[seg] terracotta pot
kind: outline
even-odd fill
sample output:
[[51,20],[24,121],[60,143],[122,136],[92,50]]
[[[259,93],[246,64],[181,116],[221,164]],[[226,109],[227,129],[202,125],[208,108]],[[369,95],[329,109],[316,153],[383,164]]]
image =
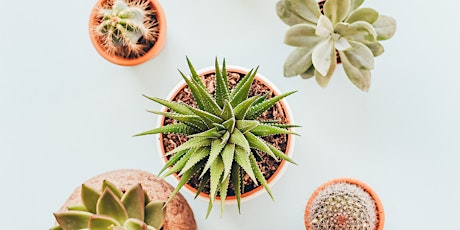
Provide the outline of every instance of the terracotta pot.
[[[282,160],[279,166],[275,172],[266,182],[272,187],[279,179],[286,169],[288,161]],[[247,201],[256,197],[266,192],[262,185],[261,185],[249,191],[244,192],[241,196],[241,202]],[[266,86],[270,88],[275,95],[281,95],[280,91],[267,79],[258,73],[257,74],[254,79],[264,82]],[[178,93],[186,87],[186,83],[183,79],[173,89],[168,96],[166,100],[171,100],[175,98]],[[286,101],[284,100],[279,101],[286,115],[288,125],[289,124],[293,124],[293,120],[291,111]],[[165,149],[163,143],[163,134],[158,134],[158,146],[161,159],[166,163],[168,160],[165,155]],[[294,135],[287,135],[287,146],[285,154],[291,158],[292,158],[294,143]],[[233,72],[245,75],[250,71],[244,67],[226,65],[227,72]],[[211,66],[197,71],[198,75],[203,76],[209,74],[215,73],[215,67]],[[184,187],[189,194],[195,196],[197,189],[186,183]],[[225,200],[226,204],[237,204],[236,196],[227,196]],[[198,197],[200,199],[209,202],[209,194],[201,192]],[[159,116],[158,123],[158,127],[163,125],[165,120],[165,116]],[[181,179],[177,174],[173,174],[177,182]],[[216,201],[220,201],[220,197],[216,195]],[[166,111],[165,107],[161,110]]]
[[97,7],[100,6],[108,1],[114,1],[112,0],[98,0],[91,12],[89,20],[89,31],[90,39],[93,45],[99,54],[107,60],[113,63],[124,66],[132,66],[140,64],[145,62],[151,58],[155,56],[161,51],[164,46],[166,38],[166,17],[162,8],[160,4],[157,0],[148,0],[151,6],[155,11],[157,21],[159,29],[158,36],[156,41],[150,49],[143,55],[139,57],[132,59],[114,55],[108,53],[100,43],[96,36],[95,32],[93,30],[93,26],[95,23],[97,12]]
[[[117,170],[104,173],[88,180],[83,183],[97,190],[101,188],[103,180],[108,180],[114,184],[123,191],[125,191],[139,182],[148,195],[151,200],[167,200],[174,189],[174,188],[165,181],[150,173],[140,170],[127,169],[129,170]],[[196,230],[197,228],[193,213],[188,203],[182,195],[179,193],[166,205],[165,220],[162,230]],[[72,194],[64,204],[59,211],[66,211],[68,206],[70,206],[82,203],[81,198],[81,186],[79,186]]]
[[316,189],[313,193],[309,199],[305,210],[304,217],[305,225],[307,230],[312,230],[311,224],[309,220],[310,211],[312,206],[313,201],[318,194],[327,187],[334,184],[341,183],[346,183],[358,186],[358,187],[363,189],[367,193],[368,193],[373,201],[374,201],[376,210],[375,211],[377,219],[375,227],[376,228],[372,230],[383,230],[385,217],[383,206],[381,201],[377,195],[372,188],[360,181],[355,179],[347,178],[338,178],[340,179],[335,179],[325,183]]

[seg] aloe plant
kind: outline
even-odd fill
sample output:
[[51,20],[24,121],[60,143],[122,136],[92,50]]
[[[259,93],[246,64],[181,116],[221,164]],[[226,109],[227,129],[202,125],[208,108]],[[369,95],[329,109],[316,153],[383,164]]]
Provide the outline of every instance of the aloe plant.
[[[150,16],[155,13],[149,2],[145,0],[134,0],[130,1],[126,0],[114,0],[111,4],[107,4],[107,7],[99,6],[97,9],[97,16],[98,18],[92,26],[94,32],[101,42],[105,50],[110,54],[114,54],[118,56],[129,57],[131,56],[138,57],[145,53],[145,43],[150,42],[152,43],[156,41],[158,34],[157,21]],[[140,42],[141,39],[145,40],[147,42]]]
[[164,201],[150,201],[147,195],[140,184],[135,185],[124,193],[120,190],[112,183],[108,181],[103,181],[101,191],[95,190],[87,185],[83,184],[81,188],[81,196],[82,204],[68,207],[68,211],[59,212],[54,214],[58,225],[50,230],[75,230],[79,229],[98,230],[106,229],[123,230],[136,230],[140,229],[151,230],[161,229],[164,223]]
[[233,90],[230,90],[227,74],[225,60],[221,69],[216,58],[215,65],[216,86],[214,95],[209,92],[195,70],[189,59],[187,58],[188,65],[191,72],[191,79],[179,70],[182,77],[190,89],[197,104],[198,108],[182,103],[169,101],[157,98],[146,97],[169,108],[171,112],[152,111],[153,113],[173,119],[175,123],[162,126],[137,135],[143,135],[163,133],[174,133],[187,135],[189,140],[165,154],[170,157],[166,165],[158,173],[164,177],[176,173],[181,177],[180,181],[169,200],[196,174],[200,175],[200,184],[197,194],[201,192],[204,186],[210,181],[210,196],[207,214],[208,216],[213,206],[216,196],[220,196],[222,214],[230,183],[234,189],[239,209],[243,183],[242,173],[246,173],[256,184],[261,183],[273,200],[271,191],[257,163],[255,149],[264,152],[273,158],[285,160],[294,163],[294,161],[274,146],[261,138],[265,136],[279,134],[295,134],[288,129],[296,126],[288,124],[280,124],[276,121],[258,121],[257,118],[276,103],[295,92],[290,92],[275,96],[267,99],[267,94],[248,97],[250,89],[257,72],[257,68],[249,71],[238,83]]
[[374,57],[381,55],[385,50],[379,41],[391,38],[395,32],[396,23],[394,18],[380,14],[372,8],[359,8],[364,0],[325,0],[323,14],[316,0],[282,0],[277,3],[277,14],[283,22],[290,26],[286,33],[284,42],[288,45],[297,47],[287,58],[284,65],[284,76],[289,77],[299,75],[303,78],[307,79],[314,76],[319,85],[326,88],[337,64],[337,53],[346,74],[353,84],[363,91],[368,91],[371,80],[371,71],[374,67]]

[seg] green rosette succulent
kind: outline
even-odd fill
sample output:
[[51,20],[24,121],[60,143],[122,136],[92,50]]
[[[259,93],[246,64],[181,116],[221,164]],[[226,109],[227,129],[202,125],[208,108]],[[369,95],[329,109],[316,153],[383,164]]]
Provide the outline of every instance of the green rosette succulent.
[[162,126],[137,135],[165,133],[174,133],[188,136],[189,140],[165,154],[170,157],[167,163],[158,173],[164,177],[177,173],[181,178],[169,200],[196,174],[200,175],[200,184],[196,195],[201,192],[206,184],[210,182],[210,196],[207,214],[208,217],[217,195],[221,198],[221,213],[223,212],[228,188],[231,183],[234,190],[238,205],[240,210],[240,200],[243,188],[243,173],[247,173],[256,185],[262,184],[273,200],[272,193],[257,163],[255,150],[261,151],[278,160],[284,160],[294,163],[294,161],[274,146],[261,138],[268,135],[285,134],[295,134],[288,129],[296,125],[280,124],[276,121],[260,121],[256,119],[276,103],[295,92],[290,92],[267,98],[268,94],[248,97],[251,87],[258,69],[252,69],[238,82],[232,91],[230,88],[224,59],[221,69],[216,58],[215,65],[216,86],[214,95],[209,92],[195,70],[188,58],[186,58],[191,72],[191,79],[179,70],[182,77],[190,89],[197,104],[197,108],[191,106],[184,103],[173,102],[157,98],[148,98],[170,109],[170,112],[153,111],[153,113],[173,119],[175,123]]
[[157,22],[150,17],[149,15],[154,13],[148,1],[140,0],[129,1],[125,0],[114,0],[113,4],[107,8],[101,7],[98,8],[97,16],[101,20],[94,22],[98,24],[92,25],[95,33],[99,38],[106,51],[111,54],[127,56],[133,55],[136,56],[141,56],[144,52],[144,46],[138,41],[142,38],[148,41],[154,42],[157,38],[158,34]]
[[83,204],[68,207],[68,211],[54,213],[58,225],[50,229],[53,230],[77,230],[81,229],[94,230],[157,230],[161,229],[164,223],[164,201],[150,201],[147,195],[140,184],[135,185],[124,193],[120,190],[112,183],[108,181],[103,181],[101,193],[86,185],[84,183],[81,188],[81,199]]
[[277,14],[283,22],[290,26],[286,33],[284,42],[288,45],[297,47],[287,58],[284,65],[284,76],[289,77],[299,75],[303,78],[307,79],[314,76],[319,85],[326,87],[337,65],[337,57],[339,57],[346,74],[353,84],[363,91],[368,91],[371,80],[371,71],[374,67],[374,57],[381,55],[385,50],[379,41],[388,39],[392,37],[396,28],[396,23],[394,18],[380,14],[372,8],[359,8],[364,0],[326,0],[322,13],[317,0],[282,0],[277,3]]

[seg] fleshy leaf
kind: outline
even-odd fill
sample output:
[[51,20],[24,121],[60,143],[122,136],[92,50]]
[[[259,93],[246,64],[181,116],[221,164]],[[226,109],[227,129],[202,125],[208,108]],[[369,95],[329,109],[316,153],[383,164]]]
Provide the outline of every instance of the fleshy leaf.
[[249,156],[250,162],[250,163],[254,171],[254,174],[257,179],[264,187],[267,192],[270,196],[273,201],[274,199],[274,198],[270,188],[267,182],[259,168],[256,160],[254,156],[252,155]]
[[111,182],[107,180],[103,180],[102,185],[101,191],[103,191],[107,188],[109,188],[113,193],[115,195],[119,198],[117,199],[121,199],[122,195],[123,197],[123,192],[119,189],[118,188],[116,185]]
[[[205,166],[200,176],[201,177],[206,173],[208,169],[212,167],[216,162],[215,162],[220,154],[226,143],[223,143],[219,140],[217,139],[212,141],[210,154]],[[212,181],[212,176],[211,179]]]
[[351,44],[343,37],[340,37],[340,38],[334,41],[334,45],[336,50],[343,51],[348,50],[352,48]]
[[224,213],[225,202],[227,195],[227,191],[229,186],[230,176],[225,177],[225,173],[223,176],[224,179],[220,182],[220,185],[219,192],[221,207],[221,211],[220,215],[222,218],[223,211]]
[[376,57],[380,55],[384,52],[384,48],[380,43],[376,41],[377,42],[366,44],[365,44],[371,51],[372,52],[374,57]]
[[335,70],[337,64],[336,57],[336,52],[332,52],[334,53],[331,53],[331,64],[329,70],[329,72],[324,76],[316,70],[315,71],[315,78],[318,84],[323,88],[327,86]]
[[367,70],[359,69],[352,65],[349,60],[348,60],[346,55],[341,52],[339,53],[341,58],[343,67],[348,77],[352,82],[352,83],[360,89],[367,92],[369,90],[371,78],[371,74],[369,70]]
[[162,175],[162,178],[164,178],[183,169],[185,166],[187,162],[195,150],[197,148],[193,148],[188,151],[166,172]]
[[190,169],[199,162],[203,159],[210,154],[209,149],[207,148],[200,148],[198,149],[192,153],[191,157],[190,157],[185,165],[182,169],[179,175],[181,175]]
[[130,218],[125,222],[123,226],[128,230],[147,230],[147,224],[140,220],[134,218]]
[[147,95],[143,95],[143,96],[168,108],[177,113],[185,115],[193,115],[192,111],[190,111],[186,104],[182,103],[174,102],[158,98],[146,96]]
[[224,132],[225,131],[218,131],[217,128],[212,128],[212,129],[191,135],[188,136],[189,138],[198,137],[214,138],[218,138],[221,137]]
[[234,116],[237,120],[241,120],[244,119],[251,106],[255,103],[256,100],[260,98],[261,97],[257,95],[247,99],[236,106],[233,111],[234,115]]
[[312,65],[307,69],[308,70],[300,74],[300,76],[304,79],[308,79],[314,76],[315,69],[313,65]]
[[277,13],[281,20],[287,24],[292,25],[302,23],[308,23],[315,24],[321,14],[319,9],[318,4],[315,0],[282,0],[277,3],[276,8]]
[[328,39],[323,41],[317,45],[312,54],[312,61],[313,65],[318,72],[322,75],[327,75],[327,74],[330,70],[331,65],[332,61],[331,54],[336,52],[335,51],[332,38],[328,38]]
[[195,108],[194,108],[190,106],[190,108],[194,113],[197,116],[201,118],[201,121],[204,121],[207,127],[212,127],[212,124],[215,123],[219,123],[223,122],[223,119],[209,112]]
[[198,106],[201,109],[214,114],[220,114],[221,110],[217,103],[207,90],[207,89],[190,81],[183,73],[179,71],[189,87]]
[[298,164],[295,162],[283,152],[278,149],[269,143],[266,143],[272,151],[276,157],[277,156],[279,158],[287,161],[294,164]]
[[106,216],[98,215],[92,215],[88,223],[88,229],[91,230],[104,230],[111,229],[111,227],[116,226],[120,226],[120,223],[114,219],[110,217]]
[[233,164],[232,166],[232,170],[230,175],[231,177],[231,182],[234,188],[235,195],[237,200],[238,210],[241,215],[241,195],[240,172],[240,166],[237,164]]
[[353,49],[348,50],[343,52],[350,64],[359,69],[363,69],[370,70],[374,68],[374,61],[373,54],[369,48],[363,44],[362,43],[354,42],[350,42],[353,48]]
[[208,138],[199,137],[195,137],[191,139],[172,150],[167,153],[166,154],[166,155],[170,155],[190,148],[195,148],[199,147],[208,146],[211,144],[211,140]]
[[251,108],[246,117],[249,119],[255,119],[261,115],[264,112],[273,106],[279,101],[284,98],[296,92],[297,91],[293,91],[285,93],[284,93],[271,98],[263,102],[252,107]]
[[247,139],[249,143],[251,148],[256,149],[262,151],[266,153],[270,156],[276,160],[278,160],[277,158],[270,149],[265,143],[264,141],[250,132],[248,132],[244,134]]
[[[224,103],[225,100],[229,100],[229,96],[228,81],[227,76],[222,74],[227,74],[222,71],[221,73],[217,58],[215,60],[215,67],[216,83],[216,87],[215,96],[217,104],[221,107],[223,107]],[[225,64],[225,58],[224,60],[224,66]]]
[[193,169],[187,171],[182,175],[180,180],[178,184],[174,190],[169,197],[164,206],[166,206],[174,197],[185,184],[186,183],[187,183],[194,174],[196,172],[202,167],[205,165],[203,164],[205,163],[201,162],[197,164],[192,168]]
[[236,92],[235,90],[231,100],[230,104],[231,102],[232,107],[234,107],[241,103],[242,101],[247,100],[250,89],[255,77],[258,70],[258,66],[252,73],[253,74],[248,74],[244,77],[245,79],[244,83]]
[[134,135],[135,136],[149,135],[153,134],[166,133],[172,133],[188,135],[196,133],[198,129],[183,123],[179,123],[175,124],[170,124],[163,126],[144,132]]
[[316,33],[316,29],[314,26],[307,24],[298,24],[289,28],[286,32],[284,40],[284,43],[291,46],[300,47],[307,47],[311,48],[315,46],[320,40],[321,42],[321,38],[317,37]]
[[232,106],[229,101],[226,100],[224,103],[224,107],[221,115],[220,116],[222,119],[227,120],[235,117],[233,108],[232,107]]
[[260,122],[256,120],[237,120],[236,125],[237,129],[239,129],[243,134],[250,131],[255,128],[259,125],[260,125]]
[[208,217],[213,206],[213,203],[217,194],[218,188],[221,183],[222,179],[221,180],[224,169],[224,166],[221,158],[217,157],[215,161],[212,165],[210,169],[211,178],[210,189],[210,195],[208,209],[206,216],[206,218]]
[[172,165],[174,164],[182,158],[182,156],[188,152],[188,150],[182,150],[184,151],[180,151],[172,156],[161,169],[159,172],[159,174],[161,174]]
[[321,15],[319,19],[318,23],[315,30],[315,34],[320,37],[325,38],[329,37],[334,31],[334,26],[330,20],[330,19],[323,15]]
[[351,42],[352,41],[354,41],[362,43],[372,43],[376,41],[377,37],[376,31],[374,29],[371,24],[361,21],[357,21],[349,25],[345,31],[341,31],[342,36],[344,37]]
[[[236,147],[235,150],[235,157],[234,155],[235,160],[240,166],[250,177],[257,186],[257,180],[255,176],[252,168],[250,162],[248,155],[244,150],[238,147]],[[248,154],[251,155],[253,154]]]
[[261,124],[251,130],[251,134],[252,132],[254,135],[263,137],[264,136],[279,134],[295,134],[295,133],[286,129],[277,127],[271,125],[267,125]]
[[121,199],[121,201],[126,209],[128,214],[129,219],[130,218],[135,218],[144,221],[144,216],[145,198],[145,194],[140,183],[131,188],[125,193]]
[[106,188],[98,201],[97,206],[97,214],[111,217],[120,223],[124,223],[128,218],[128,214],[125,208],[119,198],[108,188]]
[[296,76],[308,70],[312,65],[312,54],[313,50],[314,49],[310,48],[300,47],[302,48],[297,48],[289,54],[289,55],[285,61],[283,69],[283,73],[285,77],[289,77]]
[[377,34],[377,39],[380,40],[385,40],[391,38],[394,34],[396,30],[396,20],[390,16],[380,15],[376,22],[373,25]]
[[204,84],[200,79],[193,65],[188,57],[186,57],[186,60],[190,71],[192,76],[192,80],[193,78],[196,85],[197,83],[200,87],[205,88],[205,85]]
[[352,14],[347,18],[346,22],[348,23],[352,23],[358,21],[364,21],[369,23],[372,24],[379,18],[379,13],[375,10],[371,8],[361,8],[352,12]]
[[88,211],[92,213],[96,213],[96,205],[99,198],[101,194],[97,191],[90,187],[84,184],[83,184],[81,188],[81,196],[82,202]]
[[224,166],[224,172],[223,177],[226,178],[227,178],[231,171],[232,164],[234,160],[235,145],[233,144],[227,144],[222,151],[222,154],[221,154]]
[[77,205],[72,205],[67,207],[68,210],[71,211],[69,210],[80,211],[84,211],[88,212],[87,207],[86,209],[85,205],[79,204],[75,204]]
[[250,151],[250,147],[248,142],[244,136],[238,129],[234,129],[234,131],[230,137],[229,142],[232,143],[236,144],[236,145],[241,147],[245,152],[249,153]]
[[92,213],[80,211],[66,211],[68,212],[64,212],[54,213],[56,220],[59,224],[63,230],[67,230],[80,229],[87,228],[89,219],[92,215]]
[[327,0],[324,5],[324,15],[328,17],[331,21],[333,25],[334,25],[345,20],[348,15],[348,13],[350,9],[350,0]]
[[156,229],[161,229],[164,223],[164,217],[166,209],[165,207],[164,209],[165,202],[163,201],[151,201],[145,208],[145,223],[155,228]]
[[199,116],[195,115],[184,115],[173,113],[168,112],[152,111],[148,111],[150,112],[167,117],[186,124],[191,126],[200,130],[206,130],[207,128],[206,124],[204,123],[203,122]]

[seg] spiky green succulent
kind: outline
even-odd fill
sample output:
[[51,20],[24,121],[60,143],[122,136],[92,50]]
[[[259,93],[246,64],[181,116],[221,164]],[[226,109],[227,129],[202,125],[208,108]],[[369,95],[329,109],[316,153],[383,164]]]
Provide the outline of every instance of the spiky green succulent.
[[364,0],[326,0],[323,9],[324,14],[321,13],[317,0],[282,0],[277,3],[277,13],[281,20],[290,26],[285,35],[285,43],[291,46],[298,47],[287,58],[284,65],[284,76],[289,77],[299,75],[303,78],[310,78],[314,76],[319,85],[326,87],[337,65],[337,52],[339,56],[345,72],[349,79],[361,90],[368,91],[371,79],[371,71],[374,67],[374,57],[379,56],[385,50],[379,41],[388,39],[392,37],[396,28],[396,21],[391,17],[382,15],[372,8],[359,8]]
[[81,188],[81,196],[82,204],[68,207],[68,211],[54,213],[58,225],[50,230],[75,230],[79,229],[98,230],[107,230],[111,229],[116,230],[154,230],[161,229],[164,223],[164,201],[150,201],[147,195],[140,184],[135,185],[124,193],[112,183],[108,181],[103,181],[101,192],[83,184]]
[[216,196],[220,196],[222,214],[229,184],[233,185],[239,209],[242,190],[242,173],[247,173],[256,185],[262,184],[268,193],[273,198],[271,191],[257,163],[254,150],[258,150],[264,152],[273,158],[293,162],[288,156],[271,144],[261,138],[265,136],[279,134],[294,134],[288,129],[295,126],[287,124],[280,124],[276,121],[258,121],[257,118],[276,103],[294,92],[290,92],[275,96],[267,99],[268,94],[249,97],[249,93],[257,72],[257,68],[251,70],[238,82],[232,91],[230,88],[224,59],[221,69],[217,60],[215,62],[215,70],[216,82],[215,93],[211,94],[207,89],[187,57],[188,66],[191,72],[191,79],[179,70],[182,77],[190,89],[197,104],[198,109],[183,103],[173,102],[157,98],[148,98],[167,107],[172,112],[152,112],[172,119],[176,122],[139,134],[140,135],[164,133],[174,133],[188,136],[189,140],[165,154],[171,157],[167,163],[160,171],[163,177],[176,173],[182,178],[170,198],[170,200],[191,177],[197,174],[201,180],[197,194],[201,192],[204,186],[210,181],[210,196],[207,217],[213,206]]
[[109,7],[105,8],[101,6],[97,8],[97,16],[100,20],[95,20],[94,25],[92,25],[94,32],[100,40],[104,48],[108,53],[126,57],[131,55],[140,56],[144,53],[144,45],[138,41],[142,38],[147,41],[155,42],[158,35],[157,23],[150,15],[154,13],[154,12],[148,0],[135,0],[131,1],[125,0],[114,0],[113,3]]

